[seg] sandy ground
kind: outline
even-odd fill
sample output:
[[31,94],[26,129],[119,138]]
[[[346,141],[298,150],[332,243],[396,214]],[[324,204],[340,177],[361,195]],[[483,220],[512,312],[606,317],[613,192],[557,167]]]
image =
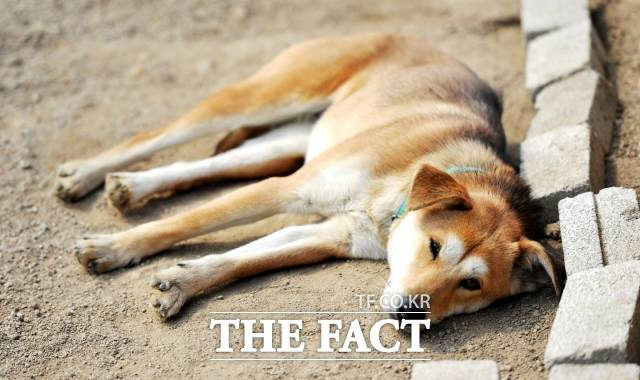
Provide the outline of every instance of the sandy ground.
[[640,86],[638,86],[638,73],[640,73],[640,50],[637,45],[640,40],[640,31],[634,23],[634,18],[640,17],[640,3],[633,1],[612,1],[604,10],[601,15],[601,19],[605,26],[612,62],[610,71],[618,92],[618,98],[620,102],[618,117],[616,121],[616,137],[613,142],[612,151],[607,162],[608,186],[614,185],[634,188],[636,192],[640,191],[640,105]]
[[[77,204],[66,205],[51,196],[53,171],[64,160],[92,155],[134,133],[162,125],[217,88],[249,74],[288,45],[315,36],[376,31],[400,32],[421,36],[460,58],[505,94],[504,122],[511,144],[522,140],[533,111],[523,84],[524,48],[518,21],[518,0],[401,2],[341,0],[313,1],[104,1],[0,0],[0,152],[0,378],[108,378],[161,377],[320,378],[340,376],[347,378],[409,378],[411,362],[266,362],[232,363],[209,362],[219,337],[208,329],[210,311],[285,310],[305,311],[358,309],[356,294],[379,294],[388,273],[384,262],[338,261],[275,273],[237,284],[203,297],[184,308],[181,317],[162,324],[150,310],[148,281],[153,273],[185,258],[224,251],[287,224],[303,222],[300,218],[280,216],[259,223],[191,240],[136,267],[98,276],[87,275],[70,252],[72,241],[87,232],[112,232],[190,208],[240,184],[213,185],[151,204],[138,213],[124,217],[107,204],[102,189]],[[543,350],[558,301],[551,290],[547,290],[502,302],[476,314],[453,317],[427,332],[422,340],[429,352],[412,356],[439,359],[497,359],[504,379],[536,379],[544,377]],[[639,62],[636,55],[630,63],[624,57],[638,39],[621,31],[634,25],[627,4],[614,4],[604,18],[617,24],[609,33],[623,41],[611,47],[621,66],[617,77],[623,101],[635,104],[640,96],[632,78]],[[613,154],[618,175],[611,180],[638,188],[638,112],[627,107],[619,120],[621,137]],[[163,153],[133,168],[145,168],[182,159],[193,159],[210,155],[217,136]],[[409,341],[406,335],[388,331],[384,341]],[[318,343],[318,329],[306,330],[305,340]],[[380,316],[361,318],[368,327]],[[305,316],[306,322],[332,315]],[[365,357],[386,358],[381,353]]]

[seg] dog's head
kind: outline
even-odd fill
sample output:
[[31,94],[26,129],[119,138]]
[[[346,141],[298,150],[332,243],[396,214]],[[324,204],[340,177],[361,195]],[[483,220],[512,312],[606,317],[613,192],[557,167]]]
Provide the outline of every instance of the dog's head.
[[391,229],[387,248],[390,267],[390,276],[385,289],[385,296],[390,314],[399,319],[418,319],[425,318],[424,310],[432,313],[426,315],[434,324],[453,314],[473,312],[488,305],[497,299],[536,289],[550,279],[558,292],[558,283],[551,258],[540,244],[526,237],[522,219],[507,200],[489,190],[477,191],[469,190],[450,175],[426,164],[415,174],[406,204],[406,214],[394,222]]

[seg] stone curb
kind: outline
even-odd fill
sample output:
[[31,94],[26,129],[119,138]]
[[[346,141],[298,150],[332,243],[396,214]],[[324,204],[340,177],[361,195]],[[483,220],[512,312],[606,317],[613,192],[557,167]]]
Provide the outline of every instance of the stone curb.
[[596,71],[586,69],[558,82],[552,84],[542,90],[536,98],[535,105],[537,112],[532,120],[527,135],[527,139],[564,126],[586,124],[590,126],[595,139],[601,145],[605,152],[608,152],[611,142],[617,103],[612,86]]
[[599,223],[602,249],[605,264],[610,264],[621,263],[630,260],[640,260],[640,209],[638,203],[636,194],[634,190],[617,187],[613,187],[601,190],[595,197]]
[[520,147],[521,173],[531,187],[533,197],[541,203],[544,211],[544,222],[551,223],[558,220],[558,203],[561,199],[574,196],[586,191],[598,191],[604,186],[604,158],[610,147],[617,104],[612,86],[605,78],[606,51],[590,19],[586,0],[521,0],[523,33],[527,39],[526,83],[534,98],[536,111],[525,140]]
[[551,331],[545,353],[545,363],[551,379],[640,379],[640,367],[629,362],[640,363],[640,213],[635,192],[629,189],[613,188],[605,189],[594,195],[604,184],[604,158],[610,147],[617,104],[614,89],[606,78],[606,51],[591,21],[586,0],[521,0],[522,29],[527,42],[526,85],[533,98],[536,111],[525,140],[521,145],[521,173],[532,187],[532,195],[542,203],[547,223],[559,219],[568,280]]
[[640,361],[640,345],[636,344],[640,338],[640,261],[632,261],[575,273],[568,278],[548,340],[544,359],[547,369],[562,363],[580,364],[593,363],[627,363]]
[[520,156],[521,160],[520,173],[531,187],[532,195],[541,205],[545,211],[543,216],[544,222],[551,223],[558,220],[558,203],[561,199],[573,196],[586,191],[597,191],[604,185],[604,152],[600,145],[594,141],[590,126],[586,124],[559,128],[543,134],[526,139],[520,146]]
[[500,380],[498,365],[494,361],[488,360],[464,360],[460,361],[452,360],[446,360],[444,361],[432,361],[415,364],[412,369],[411,380]]
[[633,260],[640,260],[640,209],[635,191],[631,189],[612,187],[601,190],[596,196],[590,192],[584,193],[572,198],[565,198],[559,202],[560,225],[563,247],[566,273],[569,276],[580,271]]
[[549,376],[549,380],[605,380],[609,379],[614,380],[636,380],[640,379],[640,366],[632,364],[604,364],[582,365],[563,364],[552,367]]
[[557,29],[589,18],[589,13],[587,0],[522,0],[521,5],[521,26],[526,39],[530,40],[537,36]]
[[559,202],[559,221],[561,233],[564,256],[565,271],[568,276],[581,271],[597,268],[604,266],[603,256],[601,248],[600,232],[599,227],[594,194],[591,192],[585,192],[573,198],[565,198]]
[[585,69],[590,68],[604,75],[604,64],[605,50],[600,39],[592,26],[591,19],[586,19],[554,31],[531,40],[527,46],[525,80],[527,88],[534,97],[541,89],[550,84]]

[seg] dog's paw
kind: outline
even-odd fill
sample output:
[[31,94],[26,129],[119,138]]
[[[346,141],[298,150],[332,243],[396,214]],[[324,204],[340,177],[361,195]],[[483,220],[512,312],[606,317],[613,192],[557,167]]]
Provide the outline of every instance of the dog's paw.
[[155,170],[139,172],[119,172],[106,174],[106,190],[110,203],[120,211],[125,212],[137,209],[147,204],[150,200],[158,198],[164,198],[170,196],[175,191],[172,189],[164,189],[158,186],[161,182],[155,175]]
[[159,291],[153,296],[151,303],[160,317],[165,320],[177,314],[185,303],[190,299],[211,289],[228,283],[233,280],[233,263],[224,255],[210,255],[198,260],[187,261],[159,272],[152,279],[150,285]]
[[103,180],[102,174],[91,168],[84,163],[79,161],[71,161],[61,165],[58,169],[55,180],[55,192],[56,196],[65,201],[74,201],[80,199],[101,184]]
[[152,296],[151,304],[162,319],[165,320],[177,314],[188,299],[195,295],[189,280],[190,275],[188,269],[178,266],[158,272],[151,280],[150,285],[160,291]]
[[111,173],[106,176],[105,186],[107,195],[110,203],[123,213],[135,207],[132,197],[132,191],[133,185],[131,182],[131,175],[128,173],[121,172],[123,173]]
[[77,241],[74,246],[74,252],[80,264],[84,266],[89,271],[95,273],[102,273],[139,262],[139,256],[136,256],[134,252],[129,252],[118,247],[116,235],[104,234],[98,235],[88,235]]

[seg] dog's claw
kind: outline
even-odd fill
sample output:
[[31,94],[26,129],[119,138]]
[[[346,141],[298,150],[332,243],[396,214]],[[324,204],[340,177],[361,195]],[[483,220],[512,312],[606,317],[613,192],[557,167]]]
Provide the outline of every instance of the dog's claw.
[[195,293],[181,281],[183,276],[189,273],[177,265],[167,269],[156,274],[150,281],[151,286],[159,291],[153,297],[151,303],[161,319],[165,320],[177,314],[188,299]]
[[150,286],[161,291],[165,291],[171,288],[171,285],[169,281],[163,281],[156,277],[154,277],[150,282]]
[[156,277],[152,277],[152,278],[149,283],[150,286],[156,288],[160,284],[160,280]]
[[58,172],[58,176],[63,177],[67,177],[72,175],[76,173],[76,170],[74,169],[69,168],[61,167],[59,171]]
[[98,263],[96,260],[90,260],[87,265],[87,269],[92,273],[98,273],[97,269]]

